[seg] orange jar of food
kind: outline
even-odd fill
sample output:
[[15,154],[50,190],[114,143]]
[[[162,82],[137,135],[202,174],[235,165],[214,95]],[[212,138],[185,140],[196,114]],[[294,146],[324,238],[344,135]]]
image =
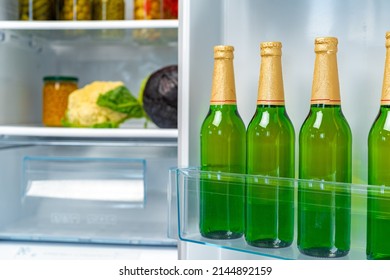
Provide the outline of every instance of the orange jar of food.
[[68,103],[68,98],[69,94],[78,88],[78,79],[74,77],[60,76],[48,76],[43,78],[44,83],[43,90],[43,115],[42,120],[44,125],[49,126],[61,126],[61,121],[64,116]]

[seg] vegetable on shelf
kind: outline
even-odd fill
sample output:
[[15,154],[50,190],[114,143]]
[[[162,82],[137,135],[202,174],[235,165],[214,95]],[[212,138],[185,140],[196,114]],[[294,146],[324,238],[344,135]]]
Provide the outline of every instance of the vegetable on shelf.
[[178,92],[178,65],[171,65],[162,68],[151,74],[147,81],[143,90],[141,88],[143,107],[148,117],[160,128],[177,128],[177,114]]
[[130,118],[141,118],[145,116],[142,106],[139,102],[124,85],[122,82],[96,81],[72,92],[69,96],[68,105],[62,124],[67,127],[80,127],[103,128],[117,128],[121,123]]

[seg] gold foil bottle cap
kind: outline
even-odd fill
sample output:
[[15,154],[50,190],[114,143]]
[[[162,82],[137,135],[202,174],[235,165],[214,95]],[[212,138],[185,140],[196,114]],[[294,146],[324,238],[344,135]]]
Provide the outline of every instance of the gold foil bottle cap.
[[334,37],[320,37],[315,39],[315,52],[317,53],[322,52],[326,52],[330,53],[332,52],[336,53],[337,51],[338,39]]
[[257,105],[284,105],[284,93],[282,73],[281,57],[282,53],[281,49],[283,44],[280,42],[264,42],[260,44],[261,62],[259,82],[258,88],[258,92]]
[[282,54],[281,47],[282,49],[282,43],[280,42],[264,42],[260,44],[260,50],[261,56],[281,56]]
[[390,31],[389,31],[387,32],[386,33],[386,37],[385,35],[386,41],[386,46],[385,44],[386,48],[390,47]]
[[234,47],[233,46],[223,45],[219,45],[214,47],[214,58],[217,59],[233,59],[234,57],[234,53],[233,55],[234,49]]
[[311,105],[312,104],[340,105],[340,94],[338,74],[337,59],[336,55],[337,51],[337,45],[338,41],[337,38],[331,37],[315,38],[315,48],[316,56],[312,89]]
[[214,64],[213,77],[211,97],[210,104],[215,105],[223,105],[236,104],[235,82],[234,77],[233,56],[234,47],[224,45],[214,46]]
[[382,88],[381,105],[390,105],[390,31],[388,31],[385,36],[386,40],[385,44],[386,48],[385,68],[384,73]]

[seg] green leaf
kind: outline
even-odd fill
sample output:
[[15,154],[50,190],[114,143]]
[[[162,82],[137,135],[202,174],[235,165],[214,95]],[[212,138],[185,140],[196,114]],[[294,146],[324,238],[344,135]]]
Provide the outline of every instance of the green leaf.
[[139,102],[130,92],[126,87],[121,86],[100,95],[97,101],[97,105],[108,108],[114,111],[124,113],[128,115],[128,118],[140,118],[144,117],[144,114],[142,106]]
[[70,122],[67,117],[67,114],[65,114],[65,117],[61,119],[61,123],[63,127],[77,127],[77,126]]
[[90,127],[95,128],[118,128],[120,123],[108,122],[103,122],[105,123],[101,123],[95,124],[92,126]]

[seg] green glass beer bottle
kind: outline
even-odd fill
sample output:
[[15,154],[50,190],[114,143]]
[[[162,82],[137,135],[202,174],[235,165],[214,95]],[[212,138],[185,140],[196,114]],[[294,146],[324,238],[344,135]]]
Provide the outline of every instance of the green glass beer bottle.
[[[350,247],[351,207],[351,195],[349,185],[327,183],[327,181],[350,183],[352,178],[351,164],[352,160],[352,138],[350,128],[341,110],[337,62],[337,38],[327,37],[315,39],[315,51],[316,55],[312,88],[311,107],[310,112],[301,128],[299,138],[299,179],[308,179],[300,182],[298,188],[298,247],[301,253],[312,256],[321,257],[340,257],[348,254]],[[322,182],[310,182],[311,179]]]
[[368,184],[377,186],[368,188],[367,211],[367,242],[366,253],[368,259],[390,259],[390,242],[388,242],[390,235],[390,32],[386,32],[386,55],[384,76],[382,88],[382,93],[380,110],[378,115],[370,130],[368,140]]
[[[278,42],[265,42],[260,45],[261,61],[257,105],[256,112],[248,126],[247,133],[247,173],[257,175],[294,178],[295,172],[294,154],[295,140],[294,129],[285,109],[281,57],[282,44]],[[259,178],[248,176],[247,181],[246,204],[246,221],[245,236],[247,243],[253,246],[271,248],[286,247],[292,244],[294,233],[294,187],[288,181],[282,185],[268,184],[266,180],[259,182]]]
[[201,170],[214,172],[202,172],[200,187],[200,232],[203,237],[217,239],[229,239],[238,238],[243,235],[245,218],[244,214],[245,190],[245,176],[229,176],[223,173],[237,173],[246,174],[246,128],[237,110],[233,62],[233,54],[234,48],[230,46],[214,46],[214,65],[211,98],[209,111],[201,127],[200,139],[201,159]]

